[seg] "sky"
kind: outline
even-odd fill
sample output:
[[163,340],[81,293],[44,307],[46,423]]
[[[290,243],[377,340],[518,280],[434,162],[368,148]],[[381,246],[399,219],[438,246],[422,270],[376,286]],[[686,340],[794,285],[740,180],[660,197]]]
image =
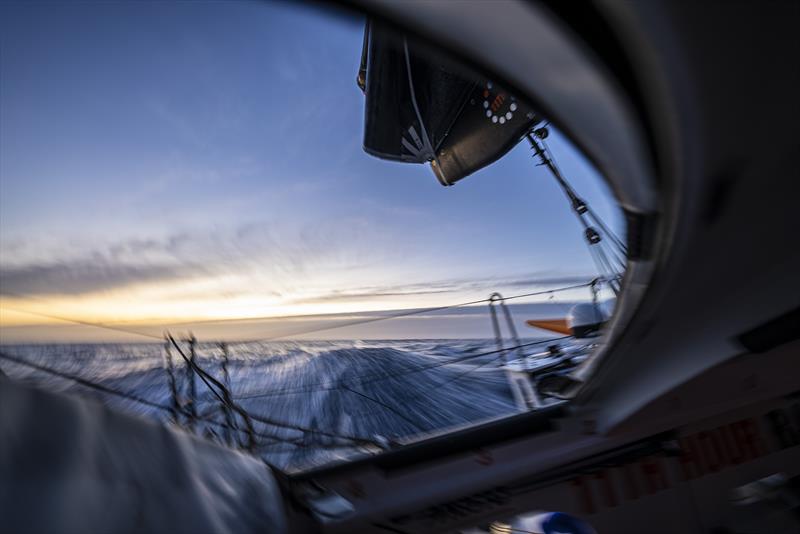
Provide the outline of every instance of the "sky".
[[[243,333],[239,319],[296,316],[349,318],[364,313],[443,305],[488,297],[493,290],[513,294],[573,283],[597,275],[578,225],[555,181],[532,159],[529,148],[521,143],[503,159],[449,188],[441,187],[428,166],[383,161],[362,151],[364,97],[355,82],[363,39],[363,22],[358,17],[277,2],[119,2],[0,3],[0,342],[119,339],[111,331],[71,326],[55,317],[110,324],[157,334],[172,324],[191,325],[223,320],[229,337]],[[621,234],[622,221],[615,202],[592,166],[555,130],[547,141],[564,174],[605,220]],[[348,335],[415,337],[411,331],[371,326],[368,333],[351,329]],[[451,333],[466,337],[472,327],[463,322]],[[566,301],[589,297],[577,291],[562,295]],[[548,302],[549,295],[529,301]]]

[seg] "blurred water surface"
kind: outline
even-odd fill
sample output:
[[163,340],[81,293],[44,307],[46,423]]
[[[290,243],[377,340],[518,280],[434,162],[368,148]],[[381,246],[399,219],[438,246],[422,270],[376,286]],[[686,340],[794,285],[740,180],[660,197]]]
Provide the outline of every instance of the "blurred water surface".
[[[361,437],[398,447],[416,437],[516,412],[504,372],[496,367],[502,362],[502,354],[482,354],[496,350],[494,340],[447,340],[319,341],[254,342],[228,344],[230,390],[236,402],[247,411],[281,423],[319,430],[314,433],[258,422],[253,425],[259,435],[257,453],[274,466],[288,470],[298,470],[367,453],[369,448],[332,435]],[[163,344],[133,344],[5,345],[2,352],[51,368],[92,380],[115,390],[129,393],[169,407],[172,401]],[[175,424],[171,412],[91,389],[72,381],[3,360],[0,367],[10,377],[53,390],[93,397],[113,408]],[[220,402],[198,378],[196,411],[210,420],[226,422]],[[197,343],[197,364],[222,381],[222,350],[217,344]],[[188,397],[188,379],[183,361],[173,348],[172,353],[182,399]],[[225,442],[223,428],[199,423],[194,432]],[[187,354],[189,345],[181,345]]]

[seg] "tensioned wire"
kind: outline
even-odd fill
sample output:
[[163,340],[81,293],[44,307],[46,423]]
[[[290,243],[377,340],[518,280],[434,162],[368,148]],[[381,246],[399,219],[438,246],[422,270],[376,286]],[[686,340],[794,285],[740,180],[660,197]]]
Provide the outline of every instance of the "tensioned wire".
[[[0,351],[0,356],[4,359],[67,379],[72,380],[84,386],[112,395],[125,398],[144,405],[165,411],[172,411],[171,407],[154,402],[134,394],[117,390],[91,380],[35,363]],[[562,337],[521,344],[507,348],[474,354],[449,360],[396,373],[383,375],[368,379],[359,379],[348,384],[358,385],[393,378],[488,355],[499,354],[531,346],[539,345],[567,338],[567,335]],[[354,436],[348,436],[321,430],[278,421],[259,414],[245,412],[248,417],[265,424],[345,440],[362,444],[371,444],[381,447],[380,443],[372,439]],[[281,442],[299,446],[303,445],[294,441],[272,435],[256,434],[276,442]],[[226,424],[198,416],[199,420],[224,428],[231,428]],[[251,398],[291,393],[287,391],[272,391],[265,394],[237,398]],[[332,387],[310,389],[306,391],[314,391],[340,389],[346,389],[344,382]],[[209,383],[205,382],[207,386],[215,395],[219,395]],[[240,432],[246,432],[237,428],[231,429]],[[457,377],[458,379],[468,373],[463,373]],[[207,375],[203,370],[197,372]],[[224,399],[220,397],[221,402],[226,403]],[[245,411],[239,407],[236,411]]]
[[[239,341],[244,342],[259,342],[272,341],[342,328],[357,326],[370,323],[395,319],[480,304],[489,303],[489,298],[482,299],[435,307],[417,308],[392,314],[377,316],[320,327],[305,329],[273,336]],[[137,330],[108,323],[87,321],[3,305],[6,309],[10,310],[81,325],[106,329],[145,337],[162,341],[164,336],[144,332]],[[584,282],[560,287],[504,297],[496,299],[505,301],[544,295],[578,289],[590,286],[597,281],[604,281],[603,277]],[[274,315],[239,319],[243,321],[254,321],[275,319]],[[230,319],[196,321],[198,324],[221,323],[235,321]],[[20,298],[31,298],[24,295],[4,291],[3,294]],[[184,324],[195,324],[190,322]]]
[[[130,392],[121,391],[100,383],[60,370],[48,366],[44,366],[20,357],[0,351],[0,358],[4,359],[13,363],[27,367],[78,383],[82,386],[113,396],[126,399],[164,412],[173,412],[171,407],[145,398]],[[287,438],[280,438],[273,435],[255,433],[261,437],[270,440],[274,443],[285,443],[300,446],[301,445]],[[199,415],[197,419],[214,426],[242,432],[242,430]]]
[[[355,392],[347,386],[359,386],[367,383],[390,379],[443,366],[457,363],[484,356],[504,353],[510,351],[563,339],[568,336],[533,342],[503,349],[465,356],[397,372],[378,375],[356,377],[356,381],[332,386],[325,383],[297,388],[287,388],[240,396],[236,399],[248,399],[315,391],[340,389]],[[214,382],[219,383],[214,378],[188,359],[170,334],[166,334],[167,339],[173,344],[187,363],[193,367],[210,391],[225,405],[245,418],[249,417],[263,424],[367,444],[380,445],[371,439],[354,436],[347,436],[284,422],[258,414],[252,414],[238,406],[224,388],[222,394],[213,387]],[[122,392],[82,377],[77,376],[34,363],[5,353],[0,353],[3,358],[27,366],[72,380],[82,385],[161,410],[172,411],[171,407],[157,403],[127,392]],[[489,302],[489,298],[450,305],[418,309],[319,328],[309,329],[299,332],[258,340],[264,341],[375,322]],[[161,341],[162,337],[132,329],[99,322],[94,322],[10,307],[6,307],[13,310],[71,323],[137,335]],[[509,300],[548,294],[591,286],[595,281],[505,297],[501,300]],[[295,441],[259,434],[260,436],[276,441],[301,446]],[[223,428],[232,427],[206,418],[198,417],[198,419]],[[232,428],[238,432],[245,432],[241,429]],[[26,297],[3,292],[7,295]],[[467,374],[462,372],[456,379]],[[488,362],[478,366],[483,368]]]

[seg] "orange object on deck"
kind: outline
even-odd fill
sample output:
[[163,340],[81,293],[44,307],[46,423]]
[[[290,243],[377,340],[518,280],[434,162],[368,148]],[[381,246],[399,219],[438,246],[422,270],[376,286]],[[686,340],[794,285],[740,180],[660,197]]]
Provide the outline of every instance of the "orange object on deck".
[[572,335],[572,331],[568,324],[566,319],[547,319],[543,320],[529,320],[525,323],[530,326],[547,330],[567,335]]

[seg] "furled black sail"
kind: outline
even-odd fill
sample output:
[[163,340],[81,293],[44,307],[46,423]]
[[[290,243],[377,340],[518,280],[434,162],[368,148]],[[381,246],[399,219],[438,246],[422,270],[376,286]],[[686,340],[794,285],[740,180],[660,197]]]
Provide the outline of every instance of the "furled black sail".
[[379,158],[414,163],[429,163],[442,185],[450,185],[499,159],[521,140],[538,120],[532,109],[492,81],[478,78],[393,32],[372,23],[366,29],[358,82],[365,95],[364,151]]

